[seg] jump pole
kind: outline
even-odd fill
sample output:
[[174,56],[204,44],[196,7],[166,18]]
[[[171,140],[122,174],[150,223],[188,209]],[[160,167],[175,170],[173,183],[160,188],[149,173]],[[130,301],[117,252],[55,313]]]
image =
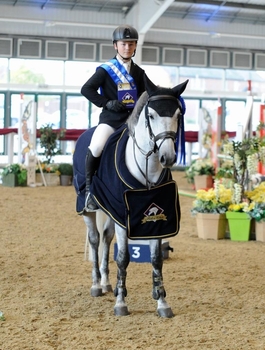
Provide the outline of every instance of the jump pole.
[[191,193],[187,191],[183,191],[181,190],[177,192],[179,193],[179,195],[192,198],[196,198],[196,193]]

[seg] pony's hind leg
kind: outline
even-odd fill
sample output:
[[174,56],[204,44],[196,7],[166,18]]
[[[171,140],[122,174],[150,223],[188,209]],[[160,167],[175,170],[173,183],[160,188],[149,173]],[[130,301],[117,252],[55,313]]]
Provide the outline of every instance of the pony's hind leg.
[[117,282],[116,286],[114,290],[114,294],[116,298],[116,304],[115,302],[114,312],[116,316],[125,316],[129,315],[128,309],[127,305],[125,301],[125,297],[127,296],[126,281],[127,272],[126,270],[129,264],[130,260],[128,245],[128,240],[126,235],[126,231],[117,225],[115,225],[117,245],[118,251],[116,260],[118,269],[117,276]]
[[[106,220],[104,225],[103,234],[102,240],[103,240],[102,256],[100,268],[101,278],[102,293],[113,292],[112,287],[109,280],[109,258],[110,246],[113,239],[115,233],[114,224],[113,220],[106,216]],[[102,220],[104,215],[106,215],[101,212],[97,212],[97,218],[98,220]]]
[[153,269],[152,278],[153,276],[153,290],[152,294],[154,299],[157,300],[157,312],[160,317],[169,318],[173,317],[174,315],[171,308],[167,303],[165,299],[166,293],[163,282],[162,268],[163,266],[162,243],[161,238],[156,240],[150,240],[150,247],[151,261]]
[[92,285],[90,291],[91,296],[95,297],[102,296],[101,276],[99,268],[99,257],[98,250],[100,241],[100,237],[99,233],[97,229],[96,220],[96,213],[94,212],[88,212],[83,214],[83,218],[87,228],[87,233],[89,241],[91,247],[91,251],[92,257],[91,256],[92,264]]

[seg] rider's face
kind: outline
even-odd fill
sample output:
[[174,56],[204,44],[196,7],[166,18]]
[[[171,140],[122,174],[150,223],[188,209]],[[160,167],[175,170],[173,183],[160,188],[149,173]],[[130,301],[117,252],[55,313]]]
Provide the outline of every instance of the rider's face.
[[117,41],[114,45],[115,50],[117,50],[119,55],[124,59],[127,60],[125,59],[129,60],[133,55],[137,45],[136,41]]

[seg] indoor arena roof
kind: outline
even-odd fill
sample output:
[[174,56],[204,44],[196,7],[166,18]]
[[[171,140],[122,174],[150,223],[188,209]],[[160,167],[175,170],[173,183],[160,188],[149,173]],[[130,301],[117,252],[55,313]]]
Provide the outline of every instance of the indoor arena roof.
[[[219,20],[228,22],[254,24],[265,24],[265,1],[259,0],[234,0],[226,1],[210,0],[206,1],[194,0],[183,0],[181,1],[173,1],[167,8],[163,15],[181,19],[200,19],[206,21],[217,21]],[[30,6],[39,7],[40,9],[57,8],[61,9],[89,11],[120,13],[125,15],[129,13],[135,5],[144,0],[59,0],[1,0],[1,5],[22,6]],[[155,0],[154,2],[162,5],[170,2],[163,0]]]
[[0,0],[0,35],[14,35],[75,38],[100,41],[104,40],[110,41],[112,32],[118,25],[127,23],[136,27],[144,44],[196,45],[202,47],[236,48],[265,51],[264,29],[265,23],[265,1],[257,0],[232,0],[228,1],[208,0],[204,1],[196,0],[184,0],[180,1],[168,0]]

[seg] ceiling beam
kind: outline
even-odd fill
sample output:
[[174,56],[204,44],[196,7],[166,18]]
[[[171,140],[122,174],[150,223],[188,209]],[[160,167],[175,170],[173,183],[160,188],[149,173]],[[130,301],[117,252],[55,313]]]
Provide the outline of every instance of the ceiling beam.
[[182,3],[185,3],[191,5],[195,4],[200,5],[210,5],[218,7],[222,6],[223,7],[232,7],[238,9],[245,9],[262,10],[264,11],[265,10],[265,6],[251,3],[244,3],[227,1],[223,1],[207,0],[203,1],[199,0],[181,0]]
[[126,20],[130,18],[139,31],[139,33],[143,35],[147,33],[148,31],[161,16],[175,0],[167,0],[163,1],[155,0],[140,0],[132,9],[126,17]]

